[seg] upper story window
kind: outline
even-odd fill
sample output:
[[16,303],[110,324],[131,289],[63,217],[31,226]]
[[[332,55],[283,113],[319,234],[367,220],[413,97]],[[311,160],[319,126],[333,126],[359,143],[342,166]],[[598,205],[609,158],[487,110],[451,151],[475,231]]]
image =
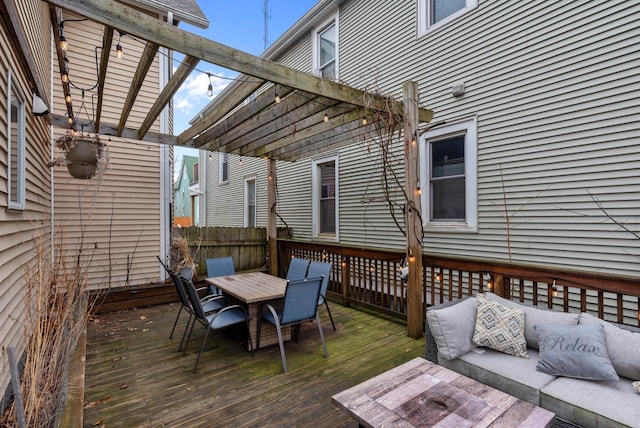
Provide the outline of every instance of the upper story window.
[[337,14],[315,30],[313,44],[313,68],[316,74],[334,80],[338,78],[338,23]]
[[422,208],[424,223],[427,230],[435,231],[439,229],[446,230],[477,231],[477,142],[476,119],[472,118],[427,131],[421,138],[421,170]]
[[8,148],[8,208],[12,209],[21,210],[25,210],[25,102],[25,98],[10,70],[9,74],[7,91],[8,97],[8,116],[7,121],[8,125],[7,134],[9,143]]
[[229,154],[220,152],[219,155],[219,184],[227,183],[229,180]]
[[430,31],[443,26],[459,17],[469,11],[477,7],[478,0],[418,0],[418,36],[422,35]]
[[199,181],[199,164],[197,163],[193,165],[193,177],[192,184],[198,183]]
[[322,237],[337,240],[338,236],[338,156],[334,156],[312,161],[312,179],[313,233],[313,237]]

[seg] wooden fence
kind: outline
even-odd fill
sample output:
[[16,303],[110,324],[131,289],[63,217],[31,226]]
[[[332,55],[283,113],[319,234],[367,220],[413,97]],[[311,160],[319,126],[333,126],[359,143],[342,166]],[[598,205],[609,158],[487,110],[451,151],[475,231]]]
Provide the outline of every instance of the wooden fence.
[[211,258],[231,256],[234,261],[236,271],[256,270],[266,268],[267,246],[267,234],[265,228],[243,228],[221,227],[190,227],[174,229],[175,233],[183,235],[187,240],[195,262],[198,266],[197,274],[201,277],[206,276],[206,259]]

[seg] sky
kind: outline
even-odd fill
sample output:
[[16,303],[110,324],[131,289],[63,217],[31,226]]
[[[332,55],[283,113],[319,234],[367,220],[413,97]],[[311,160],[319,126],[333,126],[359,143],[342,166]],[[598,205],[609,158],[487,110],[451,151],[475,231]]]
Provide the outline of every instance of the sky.
[[[180,28],[242,51],[258,56],[265,50],[263,0],[196,0],[210,23],[206,31],[181,22]],[[174,131],[176,135],[188,128],[188,122],[200,112],[238,73],[215,66],[201,61],[174,97]],[[270,45],[275,41],[300,18],[313,7],[317,0],[268,0],[268,39]],[[182,155],[187,154],[197,156],[197,150],[176,148],[176,175],[179,171]],[[214,90],[213,97],[206,96],[209,83],[207,72],[212,74],[211,82]],[[176,61],[174,68],[179,65]],[[182,59],[180,54],[177,58]]]

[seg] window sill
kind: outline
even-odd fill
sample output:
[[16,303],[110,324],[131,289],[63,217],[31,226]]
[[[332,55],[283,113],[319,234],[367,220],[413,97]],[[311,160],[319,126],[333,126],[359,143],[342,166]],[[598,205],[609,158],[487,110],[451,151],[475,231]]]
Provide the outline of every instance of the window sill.
[[429,223],[424,225],[424,232],[435,232],[458,233],[478,233],[478,229],[477,225],[469,225],[465,223]]

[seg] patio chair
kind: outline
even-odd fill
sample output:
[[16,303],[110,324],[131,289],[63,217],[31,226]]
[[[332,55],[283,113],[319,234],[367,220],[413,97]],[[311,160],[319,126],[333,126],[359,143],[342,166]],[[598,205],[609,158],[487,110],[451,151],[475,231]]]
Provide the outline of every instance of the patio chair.
[[[187,322],[187,328],[193,315],[193,310],[180,279],[180,277],[176,272],[171,269],[157,256],[159,261],[171,278],[173,282],[179,297],[181,305],[178,312],[169,337],[171,340],[175,330],[176,326],[183,309],[190,315]],[[200,300],[206,313],[217,311],[224,307],[227,303],[226,298],[220,295],[209,294],[201,299]],[[178,350],[179,352],[182,348],[187,329],[185,328]],[[197,289],[198,293],[208,289],[205,287],[201,287]]]
[[193,318],[182,354],[186,354],[186,348],[190,339],[196,320],[206,327],[206,332],[193,369],[193,373],[196,373],[200,358],[205,346],[210,331],[228,328],[245,322],[247,328],[249,347],[253,356],[254,352],[250,334],[249,323],[250,318],[245,308],[240,305],[228,305],[216,312],[207,314],[198,296],[196,288],[191,280],[180,277],[182,283],[190,301],[193,309]]
[[323,279],[319,298],[318,302],[318,306],[325,305],[327,311],[334,331],[336,331],[335,323],[334,322],[326,298],[326,294],[331,271],[332,267],[332,263],[328,262],[324,262],[312,261],[309,266],[307,277],[314,277],[323,276]]
[[271,304],[266,304],[267,311],[262,311],[262,316],[258,321],[256,348],[259,349],[260,343],[261,326],[263,320],[273,324],[276,328],[284,372],[287,372],[287,366],[282,335],[282,327],[290,325],[298,325],[303,322],[310,320],[316,319],[324,353],[324,357],[328,359],[328,354],[321,324],[319,316],[317,312],[319,295],[323,279],[322,277],[316,277],[287,282],[283,306],[281,310],[276,310]]
[[[230,255],[229,257],[210,258],[206,259],[207,277],[215,277],[222,276],[231,275],[235,274],[235,269],[233,259]],[[219,290],[215,286],[211,285],[209,287],[213,293],[220,294]]]
[[297,258],[292,258],[288,268],[286,280],[290,281],[299,280],[304,279],[307,275],[307,271],[309,264],[309,260],[295,257]]

